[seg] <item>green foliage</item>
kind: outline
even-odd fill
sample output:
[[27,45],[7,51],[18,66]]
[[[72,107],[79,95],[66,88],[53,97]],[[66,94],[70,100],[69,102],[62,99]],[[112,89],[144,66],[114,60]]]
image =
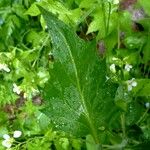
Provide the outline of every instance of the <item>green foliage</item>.
[[[0,37],[0,60],[1,68],[5,66],[5,69],[0,69],[1,84],[0,89],[0,104],[1,106],[6,104],[15,103],[16,99],[20,97],[20,93],[21,92],[24,93],[24,97],[31,99],[34,95],[40,94],[38,88],[43,87],[47,80],[50,78],[49,73],[47,68],[50,64],[48,59],[48,55],[51,49],[50,43],[48,41],[50,36],[39,26],[41,21],[37,19],[36,22],[37,24],[34,25],[34,20],[31,18],[29,21],[29,17],[25,14],[26,8],[32,1],[19,1],[15,1],[11,2],[12,6],[4,1],[1,3],[1,11],[0,15],[1,21],[0,30],[2,31]],[[15,83],[21,91],[17,94],[14,91],[13,86]]]
[[139,3],[143,8],[148,15],[150,15],[150,3],[149,5],[148,1],[144,0],[139,0]]
[[87,150],[100,150],[101,148],[99,144],[96,144],[92,136],[91,135],[87,135],[86,140],[86,144]]
[[[80,9],[79,8],[70,10],[66,8],[63,4],[57,1],[49,0],[43,0],[45,1],[37,2],[33,3],[29,9],[24,13],[27,15],[34,16],[38,16],[40,13],[39,8],[38,10],[37,4],[43,7],[47,10],[52,12],[53,13],[58,15],[59,19],[63,20],[64,22],[69,24],[73,26],[74,25],[75,27],[77,23],[80,18],[81,14],[82,14]],[[42,21],[42,16],[41,18],[41,23]]]
[[[0,150],[6,150],[6,141],[10,141],[12,150],[27,149],[32,150],[36,149],[76,150],[125,149],[148,149],[150,141],[150,121],[149,117],[150,101],[150,96],[149,92],[150,86],[150,46],[149,42],[150,36],[150,13],[149,4],[146,0],[130,1],[105,0],[38,0],[1,0],[0,3],[0,100],[0,144]],[[15,130],[21,131],[22,135],[18,138],[12,137]],[[6,140],[4,134],[8,134],[11,138]]]

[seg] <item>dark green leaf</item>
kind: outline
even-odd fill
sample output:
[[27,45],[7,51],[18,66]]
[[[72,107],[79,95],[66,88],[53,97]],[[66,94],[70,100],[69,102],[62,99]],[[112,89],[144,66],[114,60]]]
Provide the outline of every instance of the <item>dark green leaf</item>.
[[45,88],[44,92],[44,96],[47,101],[45,109],[43,110],[52,120],[56,129],[63,130],[74,134],[80,136],[84,136],[88,134],[91,134],[96,142],[96,144],[100,142],[99,136],[100,132],[98,128],[105,124],[109,125],[109,120],[115,107],[113,101],[116,89],[116,86],[106,80],[106,69],[105,60],[100,61],[96,51],[96,46],[95,42],[86,42],[78,38],[74,31],[68,26],[56,18],[56,16],[40,7],[39,7],[44,18],[45,19],[51,36],[53,47],[54,64],[52,71],[50,69],[51,79]]

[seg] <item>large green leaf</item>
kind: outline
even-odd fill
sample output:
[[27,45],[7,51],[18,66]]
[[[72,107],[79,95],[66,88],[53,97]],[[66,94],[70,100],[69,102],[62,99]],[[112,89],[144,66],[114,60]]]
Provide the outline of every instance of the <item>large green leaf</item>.
[[65,25],[62,21],[58,20],[56,16],[40,7],[39,7],[44,18],[47,23],[48,28],[51,36],[53,49],[54,63],[53,67],[50,71],[51,78],[44,90],[44,99],[46,99],[46,106],[43,110],[44,113],[48,115],[51,119],[56,129],[65,131],[73,134],[79,136],[84,136],[88,134],[91,134],[96,142],[96,143],[100,143],[99,135],[101,126],[109,126],[109,121],[115,108],[113,101],[116,89],[116,86],[106,80],[106,67],[105,60],[100,61],[96,51],[96,45],[95,41],[91,42],[86,42],[78,38],[74,31],[69,26]]

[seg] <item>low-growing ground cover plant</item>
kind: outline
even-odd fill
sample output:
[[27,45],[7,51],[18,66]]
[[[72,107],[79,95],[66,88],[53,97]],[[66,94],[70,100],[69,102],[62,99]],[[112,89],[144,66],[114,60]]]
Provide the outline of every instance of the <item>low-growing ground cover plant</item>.
[[150,67],[149,34],[150,4],[145,0],[129,0],[125,1],[113,0],[73,0],[69,1],[57,0],[42,0],[38,1],[28,0],[1,0],[0,5],[0,44],[0,140],[1,142],[0,149],[4,149],[21,150],[19,149],[40,150],[97,150],[106,149],[145,150],[150,148],[150,116],[149,112],[150,106]]

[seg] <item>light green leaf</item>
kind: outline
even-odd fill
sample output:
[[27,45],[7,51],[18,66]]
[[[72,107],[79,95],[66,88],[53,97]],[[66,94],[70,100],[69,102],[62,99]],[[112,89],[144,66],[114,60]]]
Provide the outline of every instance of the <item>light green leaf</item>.
[[124,42],[125,46],[129,49],[138,49],[145,43],[146,39],[146,37],[144,36],[141,37],[136,35],[134,36],[129,36],[126,38],[125,38]]
[[122,11],[124,12],[120,12],[118,18],[119,16],[119,21],[118,19],[119,23],[120,29],[126,33],[130,34],[132,31],[132,17],[130,12],[128,11]]
[[37,74],[38,80],[38,84],[40,87],[44,87],[44,85],[49,79],[49,72],[47,71],[43,68],[40,68],[39,66]]
[[150,90],[149,92],[150,88],[150,79],[137,79],[136,82],[137,80],[137,85],[134,89],[133,87],[133,91],[136,95],[141,96],[147,96],[145,97],[150,96]]
[[33,3],[30,7],[25,13],[25,15],[36,16],[37,16],[41,13],[40,12],[37,6],[35,5],[38,3]]
[[[92,33],[90,32],[94,32],[100,30],[101,34],[104,35],[105,34],[105,30],[103,21],[103,17],[98,17],[100,18],[96,19],[99,15],[100,14],[96,15],[95,14],[94,19],[90,24],[88,28],[87,34]],[[101,27],[101,31],[100,29]]]
[[15,58],[13,62],[13,66],[15,69],[15,74],[14,78],[18,78],[22,77],[26,74],[28,74],[27,70],[25,69],[24,65],[21,61],[16,58]]
[[110,17],[108,13],[108,8],[109,6],[105,4],[105,14],[103,8],[99,6],[99,8],[98,6],[93,14],[93,19],[91,23],[89,25],[88,29],[87,34],[94,32],[99,31],[98,36],[100,38],[107,37],[105,36],[109,34],[114,30],[116,30],[117,22],[118,21],[117,18],[117,16],[118,18],[117,13],[114,12],[110,13]]
[[[71,20],[73,24],[74,22],[75,26],[79,21],[82,13],[81,9],[77,8],[77,9],[70,10],[70,14],[69,14],[65,17],[67,17],[67,20],[68,18],[70,22]],[[60,20],[63,20],[63,18],[61,19],[60,17]]]
[[12,92],[13,86],[12,88],[12,83],[4,82],[1,81],[0,90],[0,106],[5,106],[3,105],[15,103],[15,101],[18,97],[18,95],[15,95],[17,94]]
[[54,62],[53,68],[50,72],[51,79],[47,84],[44,90],[44,99],[47,100],[45,108],[43,110],[44,113],[50,117],[54,125],[57,130],[62,130],[73,134],[79,136],[84,136],[88,134],[92,135],[96,143],[100,142],[99,136],[100,132],[98,128],[104,124],[109,124],[109,120],[115,108],[113,101],[114,95],[116,90],[116,86],[106,80],[106,67],[105,60],[100,61],[96,51],[96,45],[95,41],[91,42],[86,42],[78,38],[74,31],[68,26],[56,18],[56,16],[40,7],[39,7],[47,24],[51,37],[53,46],[53,50]]
[[90,24],[88,28],[87,34],[91,33],[92,32],[99,31],[101,36],[104,36],[105,34],[105,26],[104,22],[103,11],[101,7],[98,7],[98,9],[93,15],[94,19],[93,20]]
[[40,21],[41,25],[44,31],[47,27],[45,21],[43,18],[43,16],[41,14]]
[[12,8],[12,11],[14,11],[16,15],[25,20],[28,20],[28,17],[25,15],[24,14],[26,10],[25,9],[23,5],[18,4],[14,4]]
[[139,0],[139,4],[143,7],[144,11],[149,15],[150,15],[150,4],[148,0]]
[[82,0],[80,3],[79,7],[82,8],[87,8],[85,9],[93,7],[93,4],[94,6],[97,1],[98,0],[91,0],[93,1],[89,0]]
[[96,144],[92,136],[91,135],[87,135],[86,138],[86,146],[87,150],[101,150],[101,148],[99,144]]
[[41,40],[43,36],[38,32],[34,31],[36,30],[32,30],[27,34],[26,39],[26,41],[30,43],[32,43],[33,47],[37,47],[40,43],[40,39]]

